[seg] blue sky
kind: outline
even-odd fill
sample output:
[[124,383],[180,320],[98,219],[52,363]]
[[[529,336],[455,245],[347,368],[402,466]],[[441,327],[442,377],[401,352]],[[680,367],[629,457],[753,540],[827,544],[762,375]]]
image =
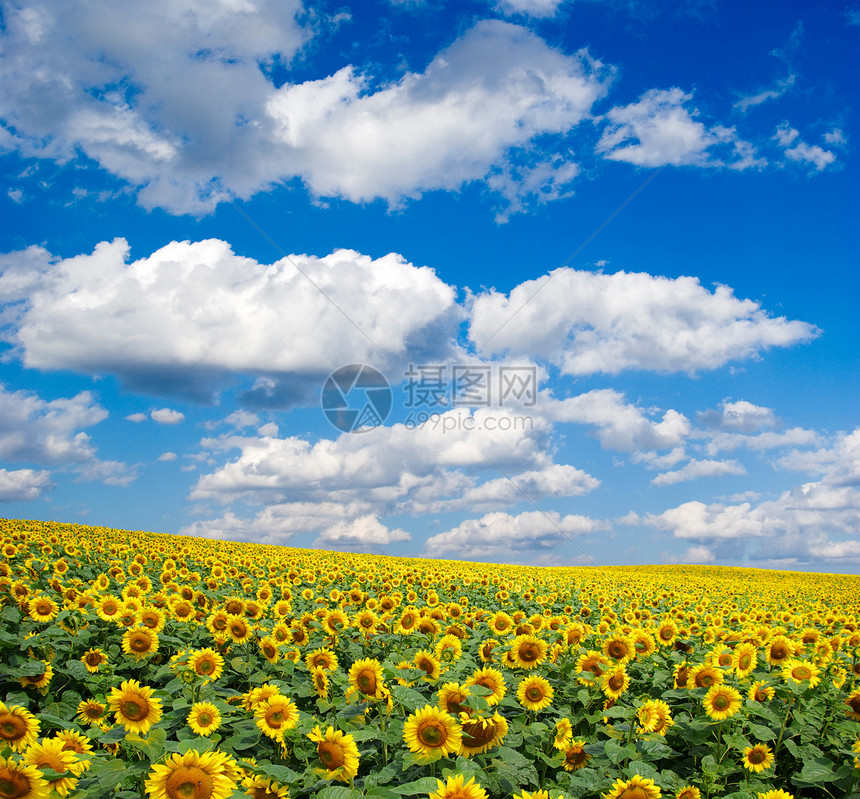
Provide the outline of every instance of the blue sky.
[[[494,2],[107,2],[35,2],[0,4],[0,309],[0,515],[310,547],[544,565],[702,563],[858,573],[860,569],[860,431],[857,400],[858,94],[860,7],[855,4],[513,0]],[[377,394],[340,380],[346,411],[380,407],[385,416],[353,431],[320,403],[328,376],[366,364],[385,379]]]

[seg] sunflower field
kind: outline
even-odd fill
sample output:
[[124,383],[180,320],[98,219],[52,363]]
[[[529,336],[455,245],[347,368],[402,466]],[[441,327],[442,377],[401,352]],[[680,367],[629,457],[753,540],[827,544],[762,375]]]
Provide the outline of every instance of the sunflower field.
[[333,553],[32,521],[0,520],[0,799],[239,799],[361,799],[560,799],[713,799],[860,798],[860,585],[855,577],[707,567],[536,568]]

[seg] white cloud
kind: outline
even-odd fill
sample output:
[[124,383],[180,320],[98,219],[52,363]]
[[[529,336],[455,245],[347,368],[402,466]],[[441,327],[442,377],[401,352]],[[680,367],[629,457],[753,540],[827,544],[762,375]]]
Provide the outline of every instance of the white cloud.
[[766,427],[772,427],[777,423],[772,409],[756,405],[745,400],[734,401],[724,400],[720,405],[720,411],[710,410],[697,414],[697,421],[704,425],[734,432],[750,433]]
[[[67,161],[80,151],[137,190],[140,204],[179,213],[207,213],[227,197],[209,178],[218,178],[229,194],[243,198],[298,177],[318,196],[336,196],[359,202],[382,198],[394,204],[432,189],[456,190],[468,181],[481,180],[514,148],[524,147],[543,133],[566,133],[589,115],[592,103],[606,90],[601,66],[583,54],[567,57],[524,28],[498,20],[482,20],[434,58],[423,72],[408,73],[395,82],[383,83],[349,65],[330,75],[300,83],[289,82],[291,61],[314,31],[333,29],[340,19],[315,17],[310,25],[296,21],[304,10],[298,0],[262,0],[252,3],[155,0],[144,5],[97,0],[80,9],[52,0],[36,0],[25,9],[10,9],[6,17],[0,97],[7,139],[24,155]],[[276,87],[272,76],[276,67],[280,75],[286,66],[288,82]]]
[[176,461],[178,457],[176,453],[168,451],[161,454],[158,459],[161,462],[171,462]]
[[18,189],[10,189],[7,191],[7,195],[14,203],[18,204],[22,203],[24,196],[22,190]]
[[470,519],[447,531],[428,538],[425,545],[426,554],[430,557],[440,558],[484,559],[503,556],[508,563],[510,557],[528,557],[525,553],[535,550],[544,550],[562,546],[573,537],[607,529],[606,523],[577,515],[562,516],[556,512],[529,511],[515,516],[500,512],[486,514],[478,519]]
[[750,435],[727,433],[715,433],[705,446],[707,453],[712,455],[722,451],[732,451],[740,447],[744,447],[754,451],[760,451],[788,446],[812,445],[819,441],[819,435],[814,431],[799,427],[795,427],[781,432],[765,432],[754,435]]
[[543,396],[540,405],[540,411],[548,419],[560,422],[570,422],[593,425],[601,445],[605,448],[629,452],[640,450],[663,449],[674,447],[682,442],[690,430],[690,424],[685,416],[672,409],[665,412],[661,421],[654,421],[646,417],[642,410],[624,400],[624,395],[612,389],[598,389],[561,400]]
[[497,7],[504,13],[508,15],[516,15],[521,14],[537,18],[546,18],[554,16],[557,12],[559,7],[566,0],[498,0]]
[[299,373],[316,390],[327,373],[345,363],[370,361],[382,368],[402,357],[412,344],[412,355],[433,351],[429,342],[438,341],[437,355],[455,332],[459,314],[454,289],[438,279],[432,269],[413,266],[394,253],[375,259],[345,249],[322,258],[297,254],[268,265],[235,255],[224,241],[172,242],[149,256],[128,264],[128,243],[119,239],[98,244],[93,253],[57,261],[41,248],[34,248],[0,257],[0,299],[15,311],[12,339],[27,367],[117,374],[133,387],[206,396],[232,373],[271,373],[251,394],[284,395],[284,405],[303,397],[288,395],[309,390],[297,379],[284,384],[283,375]]
[[152,419],[159,424],[172,425],[178,424],[185,420],[185,415],[181,412],[167,408],[163,408],[161,409],[153,409],[150,414]]
[[53,487],[48,471],[27,469],[12,470],[0,469],[0,502],[28,501],[38,499],[42,494]]
[[551,465],[544,446],[549,425],[537,418],[529,427],[499,422],[514,419],[508,409],[479,409],[472,413],[461,407],[440,415],[436,423],[411,428],[402,424],[374,428],[361,434],[342,434],[335,440],[322,439],[313,444],[299,437],[228,437],[203,440],[203,447],[228,451],[238,447],[240,456],[201,477],[191,494],[191,499],[227,502],[240,498],[276,503],[287,501],[329,501],[335,491],[338,503],[360,499],[373,503],[378,510],[410,511],[413,502],[423,505],[458,498],[474,483],[457,469],[474,474],[499,468],[515,475],[526,469],[542,468]]
[[668,163],[675,165],[724,166],[724,162],[714,157],[710,151],[714,146],[740,143],[735,130],[716,125],[710,128],[696,118],[699,112],[695,109],[690,111],[686,106],[693,97],[676,87],[668,90],[652,89],[643,94],[639,101],[622,107],[617,105],[606,114],[610,124],[604,129],[596,148],[605,158],[632,163],[638,166],[658,167]]
[[774,465],[780,468],[807,472],[813,474],[823,475],[832,485],[860,485],[860,428],[850,433],[840,433],[833,437],[828,446],[813,450],[791,450],[775,461]]
[[24,391],[10,391],[0,384],[0,458],[13,461],[27,461],[50,465],[87,462],[95,459],[95,449],[88,434],[78,431],[83,427],[92,427],[107,418],[108,412],[98,404],[93,394],[85,391],[72,397],[46,401],[34,394]]
[[786,121],[778,126],[773,138],[784,150],[785,157],[791,161],[812,166],[815,171],[821,171],[836,161],[836,154],[817,145],[810,145],[799,138],[799,132],[795,129],[790,127]]
[[771,100],[777,99],[787,92],[794,84],[796,79],[794,74],[790,74],[783,79],[777,81],[776,88],[761,91],[754,95],[743,97],[732,106],[744,113],[751,108]]
[[659,486],[672,485],[682,482],[700,478],[727,475],[741,475],[746,473],[744,466],[736,460],[725,461],[709,460],[699,460],[693,459],[680,469],[659,474],[652,479],[652,485]]
[[392,530],[380,523],[378,519],[369,514],[355,519],[340,521],[325,529],[315,540],[314,546],[318,548],[335,549],[344,549],[350,551],[379,551],[391,543],[411,540],[411,535],[400,529]]
[[528,500],[534,501],[543,497],[559,498],[580,496],[593,490],[599,486],[600,481],[580,469],[564,464],[554,464],[542,470],[523,472],[511,479],[499,478],[487,481],[468,490],[464,495],[462,505],[477,511],[492,506],[509,506],[521,501]]
[[764,562],[787,560],[796,564],[822,565],[828,568],[837,563],[841,557],[856,558],[856,533],[860,526],[860,430],[836,437],[831,447],[816,454],[817,467],[825,473],[820,481],[805,483],[784,492],[775,499],[752,504],[747,502],[731,505],[716,503],[688,502],[659,514],[650,514],[641,520],[646,525],[668,532],[678,539],[695,539],[703,543],[718,540],[755,541],[758,547],[748,554],[752,560]]
[[137,412],[126,416],[125,419],[134,423],[141,423],[147,419],[147,414]]
[[610,275],[562,267],[537,280],[525,281],[507,295],[491,290],[472,298],[469,336],[479,350],[487,354],[507,351],[511,356],[522,355],[550,360],[566,374],[616,373],[631,368],[670,372],[717,368],[733,360],[752,357],[772,346],[787,346],[812,339],[820,332],[812,324],[769,316],[756,301],[737,299],[730,288],[719,284],[711,293],[695,277],[666,278],[643,273],[618,272]]

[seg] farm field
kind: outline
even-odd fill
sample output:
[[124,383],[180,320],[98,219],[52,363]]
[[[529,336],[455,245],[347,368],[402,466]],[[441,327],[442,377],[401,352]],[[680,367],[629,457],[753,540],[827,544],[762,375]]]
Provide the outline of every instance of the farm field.
[[274,547],[46,522],[2,520],[0,526],[0,799],[86,798],[255,799],[394,799],[429,796],[433,799],[571,798],[610,799],[771,799],[860,796],[860,585],[856,577],[709,567],[664,566],[563,569],[397,558]]

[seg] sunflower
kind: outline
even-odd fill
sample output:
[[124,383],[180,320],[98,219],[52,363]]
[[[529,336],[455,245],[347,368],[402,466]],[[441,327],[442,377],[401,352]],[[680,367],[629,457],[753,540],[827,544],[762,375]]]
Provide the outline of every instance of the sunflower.
[[662,646],[669,646],[673,645],[679,633],[679,629],[673,620],[666,620],[658,628],[656,632],[656,639],[658,644]]
[[116,723],[123,725],[127,732],[134,732],[144,735],[149,731],[150,727],[161,719],[162,711],[161,700],[153,697],[153,689],[140,685],[135,679],[122,682],[120,688],[112,688],[108,700],[109,709],[114,712]]
[[560,750],[564,750],[569,746],[572,740],[573,727],[569,718],[563,717],[557,721],[555,726],[553,748]]
[[666,721],[671,718],[670,710],[667,704],[662,700],[651,699],[643,703],[637,711],[637,720],[639,724],[639,732],[646,733],[654,733],[661,729],[661,734],[665,735],[665,729],[672,724]]
[[478,651],[481,661],[485,663],[493,662],[494,658],[493,653],[499,645],[499,641],[493,638],[485,639],[481,644]]
[[414,666],[424,672],[426,680],[431,681],[435,680],[440,676],[441,670],[441,664],[439,659],[430,650],[420,650],[414,655],[412,663]]
[[159,638],[157,633],[146,627],[128,628],[122,637],[122,651],[126,654],[131,655],[138,661],[151,655],[157,651],[159,643]]
[[151,799],[228,799],[236,786],[234,776],[236,772],[235,765],[225,753],[214,751],[201,753],[195,750],[191,750],[183,754],[176,753],[169,756],[164,763],[154,765],[145,784],[145,790]]
[[276,663],[280,658],[280,651],[277,642],[270,636],[264,636],[258,640],[258,647],[261,653],[268,663]]
[[773,789],[763,792],[758,792],[757,799],[794,799],[794,795],[782,789]]
[[215,681],[220,677],[223,671],[224,663],[224,659],[221,654],[210,648],[206,648],[193,651],[188,660],[188,666],[197,676],[201,677],[206,681]]
[[8,747],[17,752],[23,751],[36,742],[40,726],[40,722],[34,715],[24,708],[19,706],[8,706],[0,701],[0,749]]
[[691,690],[698,688],[710,688],[716,685],[722,684],[724,680],[724,673],[717,667],[706,663],[694,667],[689,670],[686,687]]
[[737,690],[730,686],[718,684],[711,687],[706,694],[703,700],[703,704],[707,715],[714,720],[723,720],[735,715],[741,709],[741,696]]
[[243,699],[242,704],[243,708],[249,711],[255,711],[263,702],[280,695],[280,690],[278,686],[271,683],[266,683],[256,688],[250,689],[247,693],[242,695]]
[[519,635],[513,640],[509,652],[513,662],[518,668],[529,669],[534,668],[546,659],[548,647],[547,642],[532,634]]
[[111,595],[105,595],[96,602],[95,609],[98,616],[104,621],[115,621],[124,610],[124,605],[119,599]]
[[297,707],[290,699],[280,695],[275,695],[259,704],[254,711],[257,727],[261,729],[266,736],[278,741],[282,740],[286,731],[295,727],[299,719],[299,713]]
[[[538,790],[531,792],[523,790],[521,794],[515,794],[513,799],[552,799],[548,791],[546,790]],[[563,799],[563,795],[560,793],[556,799]]]
[[402,634],[411,634],[415,632],[420,618],[420,614],[416,608],[409,606],[404,609],[395,627],[395,632]]
[[83,700],[78,704],[76,714],[83,724],[99,725],[106,710],[106,706],[99,702],[92,700]]
[[701,792],[697,787],[693,786],[685,785],[676,792],[675,799],[701,799]]
[[509,728],[508,722],[496,712],[491,718],[474,718],[466,713],[460,713],[462,745],[459,754],[467,756],[483,753],[499,745],[506,735]]
[[[59,774],[68,773],[72,776],[64,776],[47,780],[51,790],[56,792],[60,797],[65,797],[76,787],[79,775],[83,769],[80,765],[76,753],[65,748],[63,740],[46,738],[39,743],[31,745],[24,754],[23,762],[41,770],[48,768]],[[4,796],[3,787],[0,781],[0,796]]]
[[347,698],[356,693],[360,694],[363,698],[380,699],[385,695],[385,686],[383,680],[381,663],[374,659],[365,659],[354,662],[348,673],[350,688],[347,694]]
[[564,756],[563,767],[566,771],[573,772],[585,767],[591,756],[584,751],[586,743],[584,740],[572,740],[567,747],[562,750]]
[[618,699],[628,688],[631,681],[624,665],[620,664],[610,671],[608,671],[602,676],[600,681],[601,689],[606,696],[611,699]]
[[636,773],[630,780],[625,781],[619,778],[613,785],[610,790],[602,795],[602,799],[658,799],[662,796],[661,789],[656,785],[652,779],[642,777]]
[[779,635],[771,640],[766,649],[766,658],[771,665],[781,666],[795,655],[796,651],[796,647],[794,643],[785,636]]
[[326,698],[328,693],[329,685],[329,681],[328,672],[320,668],[312,668],[310,672],[314,688],[319,697]]
[[105,652],[99,648],[89,648],[80,659],[84,664],[88,672],[96,674],[99,670],[100,666],[108,662],[108,658]]
[[427,755],[437,751],[442,755],[446,755],[457,752],[462,744],[461,731],[456,719],[452,716],[436,707],[427,704],[425,707],[410,715],[405,723],[403,733],[405,742],[412,753]]
[[[61,741],[65,750],[71,751],[77,754],[86,754],[92,751],[92,747],[90,739],[86,736],[73,730],[62,730],[55,733],[55,738]],[[82,760],[78,762],[83,771],[90,766],[89,761]]]
[[218,610],[208,616],[205,623],[208,630],[216,639],[227,637],[227,631],[229,620],[229,614],[223,610]]
[[450,714],[457,716],[462,712],[470,712],[463,703],[465,702],[469,695],[468,689],[455,682],[444,683],[442,688],[437,693],[437,705],[439,709]]
[[685,661],[683,661],[674,667],[673,673],[674,675],[674,689],[683,689],[687,687],[687,682],[691,668],[690,664]]
[[47,688],[54,674],[53,666],[47,661],[44,660],[36,662],[41,662],[44,667],[38,674],[24,676],[19,678],[19,684],[24,688],[34,688],[39,690],[43,693],[47,693]]
[[40,770],[35,766],[0,756],[0,787],[2,787],[4,797],[12,797],[16,799],[48,799],[52,787],[44,778]]
[[490,667],[486,667],[475,671],[469,679],[464,683],[464,687],[468,688],[479,685],[490,690],[492,693],[484,698],[490,706],[498,704],[505,695],[507,690],[504,678],[499,671]]
[[815,688],[820,682],[820,669],[811,662],[802,660],[792,659],[784,664],[782,668],[782,676],[785,681],[797,684],[808,681],[810,688]]
[[366,609],[357,614],[353,619],[353,626],[360,631],[367,637],[373,635],[376,631],[380,623],[379,617],[371,611]]
[[554,690],[548,681],[542,677],[535,675],[524,678],[520,683],[517,689],[517,699],[524,708],[537,712],[542,710],[549,706],[552,701],[554,694]]
[[151,630],[156,633],[160,633],[166,625],[166,616],[163,611],[155,607],[147,606],[138,611],[136,618],[138,624]]
[[740,643],[734,651],[732,665],[738,677],[743,678],[752,672],[756,668],[758,659],[757,654],[757,649],[752,643]]
[[439,660],[449,664],[454,663],[459,660],[462,654],[462,645],[459,638],[455,635],[450,633],[443,636],[437,643],[434,648],[434,653]]
[[769,686],[768,680],[760,680],[754,682],[750,687],[747,695],[750,700],[762,703],[773,698],[775,693],[774,688]]
[[488,618],[486,622],[492,635],[506,636],[512,633],[514,626],[513,618],[508,614],[502,611],[498,611]]
[[244,795],[252,797],[252,799],[289,799],[289,787],[285,785],[281,785],[277,780],[263,776],[251,774],[246,774],[242,780],[241,787],[245,789]]
[[850,718],[856,721],[860,721],[860,689],[853,691],[845,701],[845,704],[847,708],[846,712],[849,717]]
[[248,641],[251,636],[252,629],[247,620],[244,616],[237,614],[227,614],[225,633],[233,643],[240,644]]
[[220,726],[222,718],[220,713],[214,705],[208,702],[197,702],[192,707],[187,718],[188,723],[194,733],[198,735],[208,736],[217,730]]
[[774,760],[774,755],[771,749],[765,744],[758,744],[748,747],[744,750],[742,763],[743,767],[752,772],[760,772],[770,768]]
[[322,620],[323,629],[330,635],[335,637],[348,629],[350,625],[348,616],[341,609],[334,609],[328,613]]
[[28,600],[27,607],[30,617],[39,622],[48,622],[54,619],[59,613],[59,606],[55,600],[50,597],[44,595],[40,595]]
[[[589,650],[579,656],[576,662],[576,670],[581,673],[589,672],[595,677],[599,679],[610,666],[611,662],[600,652],[593,650]],[[592,684],[590,680],[581,677],[577,679],[580,684],[587,685]]]
[[334,779],[346,782],[353,780],[358,771],[360,758],[356,742],[353,737],[329,725],[324,735],[320,727],[316,726],[307,736],[311,741],[317,744],[317,754],[322,768],[317,770],[326,779],[330,780]]
[[480,785],[474,781],[474,777],[469,778],[468,782],[465,781],[465,775],[461,774],[449,776],[445,782],[437,779],[437,786],[435,792],[429,793],[429,799],[488,799],[488,794]]
[[636,649],[634,643],[629,636],[618,633],[608,638],[603,642],[602,651],[608,657],[620,663],[626,663],[634,657],[636,653]]

